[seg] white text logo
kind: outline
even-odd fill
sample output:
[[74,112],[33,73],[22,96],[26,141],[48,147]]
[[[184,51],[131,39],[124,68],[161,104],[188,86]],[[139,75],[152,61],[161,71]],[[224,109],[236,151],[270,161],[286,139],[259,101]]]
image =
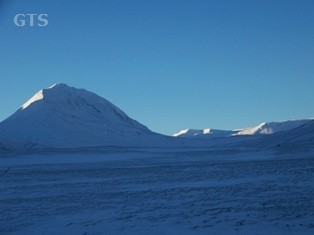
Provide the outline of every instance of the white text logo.
[[17,14],[16,16],[15,14],[14,21],[15,25],[21,27],[28,26],[32,27],[35,26],[44,27],[48,25],[48,14]]

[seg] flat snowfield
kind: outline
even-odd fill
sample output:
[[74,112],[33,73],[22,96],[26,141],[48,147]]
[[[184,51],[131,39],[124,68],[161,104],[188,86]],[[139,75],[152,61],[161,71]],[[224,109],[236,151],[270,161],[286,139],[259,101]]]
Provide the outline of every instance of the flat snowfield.
[[23,154],[0,154],[0,210],[0,234],[269,234],[314,234],[314,158],[312,154],[300,155],[280,155],[270,152],[234,151],[180,150],[125,150],[121,151],[63,152]]

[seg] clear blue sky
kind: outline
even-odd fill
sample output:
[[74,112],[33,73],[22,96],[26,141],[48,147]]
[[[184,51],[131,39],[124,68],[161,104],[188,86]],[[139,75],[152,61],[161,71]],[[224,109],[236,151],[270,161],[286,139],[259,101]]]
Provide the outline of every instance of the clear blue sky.
[[[111,101],[133,118],[148,126],[152,130],[166,134],[171,134],[181,129],[190,128],[209,128],[232,129],[255,125],[263,121],[309,118],[314,116],[314,0],[236,0],[191,0],[187,1],[181,0],[95,0],[91,1],[49,0],[0,0],[0,120],[5,119],[37,91],[56,83],[63,82],[69,85],[90,90]],[[13,24],[13,17],[19,13],[48,13],[50,24],[46,27],[18,27]]]

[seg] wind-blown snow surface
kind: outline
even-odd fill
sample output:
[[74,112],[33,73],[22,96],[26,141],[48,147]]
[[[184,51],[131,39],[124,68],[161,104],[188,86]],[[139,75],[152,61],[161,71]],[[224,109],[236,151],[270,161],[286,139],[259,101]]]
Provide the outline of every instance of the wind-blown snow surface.
[[95,146],[108,146],[112,145],[123,146],[153,146],[157,143],[162,146],[164,143],[171,144],[171,138],[160,135],[151,131],[143,125],[129,117],[122,111],[110,102],[91,92],[81,89],[72,88],[64,84],[57,84],[47,89],[43,89],[37,93],[29,100],[15,113],[0,124],[0,138],[6,139],[25,147],[46,147],[61,148]]
[[267,135],[272,134],[283,131],[287,131],[296,128],[305,124],[311,121],[313,119],[305,119],[301,120],[291,120],[279,122],[268,122],[262,123],[254,127],[241,129],[231,130],[206,129],[201,130],[191,129],[186,129],[172,135],[176,137],[195,138],[204,138],[223,137],[227,137],[243,135]]
[[313,152],[294,155],[287,152],[278,154],[272,150],[211,149],[132,149],[124,148],[114,149],[104,148],[82,150],[78,152],[68,150],[68,152],[44,152],[2,154],[0,158],[0,207],[1,211],[0,222],[0,234],[314,234],[314,199],[313,195],[314,163]]

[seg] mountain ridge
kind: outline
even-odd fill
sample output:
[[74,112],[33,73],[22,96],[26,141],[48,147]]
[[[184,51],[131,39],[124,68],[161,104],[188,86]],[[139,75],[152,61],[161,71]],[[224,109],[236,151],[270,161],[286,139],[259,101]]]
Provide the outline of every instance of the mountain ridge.
[[283,131],[287,131],[296,128],[305,124],[313,120],[313,119],[301,119],[299,120],[290,120],[275,122],[274,121],[270,122],[264,122],[256,126],[248,128],[237,129],[231,130],[223,130],[207,128],[208,129],[185,129],[173,134],[174,137],[189,138],[206,138],[223,137],[227,137],[245,135],[267,135],[272,134]]
[[0,123],[0,150],[19,148],[77,148],[109,146],[126,147],[209,147],[243,146],[248,147],[271,145],[276,142],[279,146],[283,139],[293,143],[294,139],[303,141],[305,136],[311,144],[314,137],[312,133],[313,129],[312,125],[305,125],[309,122],[313,123],[313,119],[292,120],[280,122],[268,122],[249,128],[231,130],[205,129],[200,130],[186,129],[172,136],[166,136],[152,131],[144,125],[130,117],[111,102],[90,91],[79,89],[60,83],[38,91],[19,108],[16,112]]

